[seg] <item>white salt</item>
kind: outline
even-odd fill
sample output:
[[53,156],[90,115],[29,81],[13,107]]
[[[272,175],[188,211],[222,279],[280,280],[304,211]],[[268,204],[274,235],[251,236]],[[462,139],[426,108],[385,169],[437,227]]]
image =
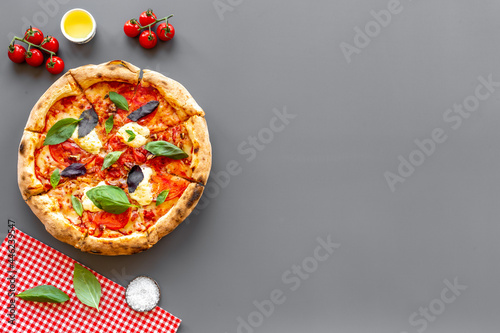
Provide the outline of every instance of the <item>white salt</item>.
[[160,297],[160,292],[158,284],[152,279],[148,277],[144,276],[139,276],[130,282],[126,290],[125,296],[127,304],[134,310],[140,312],[144,312],[149,311],[156,307],[159,301]]

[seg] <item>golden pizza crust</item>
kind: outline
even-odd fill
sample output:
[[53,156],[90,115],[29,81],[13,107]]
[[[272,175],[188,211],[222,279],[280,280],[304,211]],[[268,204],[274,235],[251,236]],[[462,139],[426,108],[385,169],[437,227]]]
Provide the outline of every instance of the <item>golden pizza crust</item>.
[[96,83],[106,81],[112,81],[123,82],[138,85],[140,73],[140,68],[137,67],[123,60],[116,60],[96,65],[88,65],[69,70],[69,72],[80,86],[84,90]]
[[209,139],[208,129],[206,123],[205,118],[198,116],[191,116],[185,123],[187,129],[191,140],[193,144],[193,150],[191,166],[190,167],[192,171],[192,179],[205,185],[207,181],[210,172],[212,159],[211,154],[211,145]]
[[31,111],[25,129],[29,131],[39,132],[43,130],[45,126],[45,122],[47,113],[52,106],[54,104],[59,100],[65,97],[76,96],[82,93],[77,84],[69,72],[62,76],[50,86],[46,92],[42,95]]
[[[157,239],[152,239],[157,241],[174,230],[191,212],[195,207],[203,193],[204,187],[196,183],[190,183],[176,204],[169,210],[167,214],[159,218],[155,224],[147,230],[149,233],[154,235]],[[155,243],[151,243],[152,246]]]
[[144,69],[141,84],[145,86],[153,85],[168,102],[174,107],[181,117],[186,118],[197,115],[200,116],[205,116],[204,112],[184,86],[178,82],[170,78],[166,77],[162,74],[148,69]]
[[149,248],[153,245],[149,241],[147,233],[140,232],[136,232],[130,235],[125,235],[120,237],[112,238],[95,237],[89,235],[82,240],[79,244],[80,250],[95,254],[112,256],[121,255],[129,255],[143,251]]
[[18,184],[23,198],[25,201],[29,197],[43,192],[43,185],[36,176],[35,171],[35,160],[34,155],[35,149],[39,147],[41,143],[42,134],[26,131],[24,131],[19,148],[18,163],[17,167],[18,173]]
[[77,248],[80,248],[80,244],[86,235],[83,233],[75,226],[70,223],[59,210],[57,202],[46,194],[31,196],[26,202],[30,207],[33,212],[45,226],[46,230],[56,238],[61,241],[69,244]]

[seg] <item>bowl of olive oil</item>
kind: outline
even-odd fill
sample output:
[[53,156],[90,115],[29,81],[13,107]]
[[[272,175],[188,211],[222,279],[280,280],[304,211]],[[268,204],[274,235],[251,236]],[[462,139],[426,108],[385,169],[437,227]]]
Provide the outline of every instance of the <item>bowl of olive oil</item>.
[[79,44],[83,44],[89,42],[94,36],[96,32],[96,23],[92,15],[87,11],[83,9],[79,8],[75,8],[70,10],[64,14],[61,20],[61,30],[63,34],[66,38],[72,42]]

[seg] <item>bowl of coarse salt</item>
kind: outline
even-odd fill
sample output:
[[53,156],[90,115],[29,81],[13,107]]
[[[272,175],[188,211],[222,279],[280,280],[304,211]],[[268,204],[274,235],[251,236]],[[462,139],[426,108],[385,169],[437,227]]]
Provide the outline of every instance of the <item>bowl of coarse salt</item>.
[[129,307],[138,312],[145,312],[149,311],[153,309],[158,305],[160,298],[160,290],[159,286],[156,281],[146,276],[138,276],[129,283],[126,289],[125,294],[126,303],[130,306]]

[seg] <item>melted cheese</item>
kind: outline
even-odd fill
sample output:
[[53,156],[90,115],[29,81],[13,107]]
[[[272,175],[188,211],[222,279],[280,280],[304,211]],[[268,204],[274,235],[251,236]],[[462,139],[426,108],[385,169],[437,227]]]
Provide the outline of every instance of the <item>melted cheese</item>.
[[[148,140],[150,133],[149,129],[138,124],[134,122],[130,122],[121,127],[116,134],[122,139],[122,141],[126,144],[132,147],[137,148],[142,146],[146,144]],[[130,135],[126,131],[129,130],[135,134],[135,138],[129,142]]]
[[152,173],[152,169],[148,167],[141,167],[142,171],[144,175],[144,179],[141,181],[136,189],[133,193],[130,193],[130,197],[135,200],[141,205],[146,205],[150,204],[153,200],[152,187],[149,181],[151,177]]
[[84,150],[90,153],[94,154],[98,154],[100,150],[102,147],[102,143],[99,138],[94,128],[89,134],[88,134],[82,138],[78,138],[78,126],[77,128],[74,132],[71,138]]

